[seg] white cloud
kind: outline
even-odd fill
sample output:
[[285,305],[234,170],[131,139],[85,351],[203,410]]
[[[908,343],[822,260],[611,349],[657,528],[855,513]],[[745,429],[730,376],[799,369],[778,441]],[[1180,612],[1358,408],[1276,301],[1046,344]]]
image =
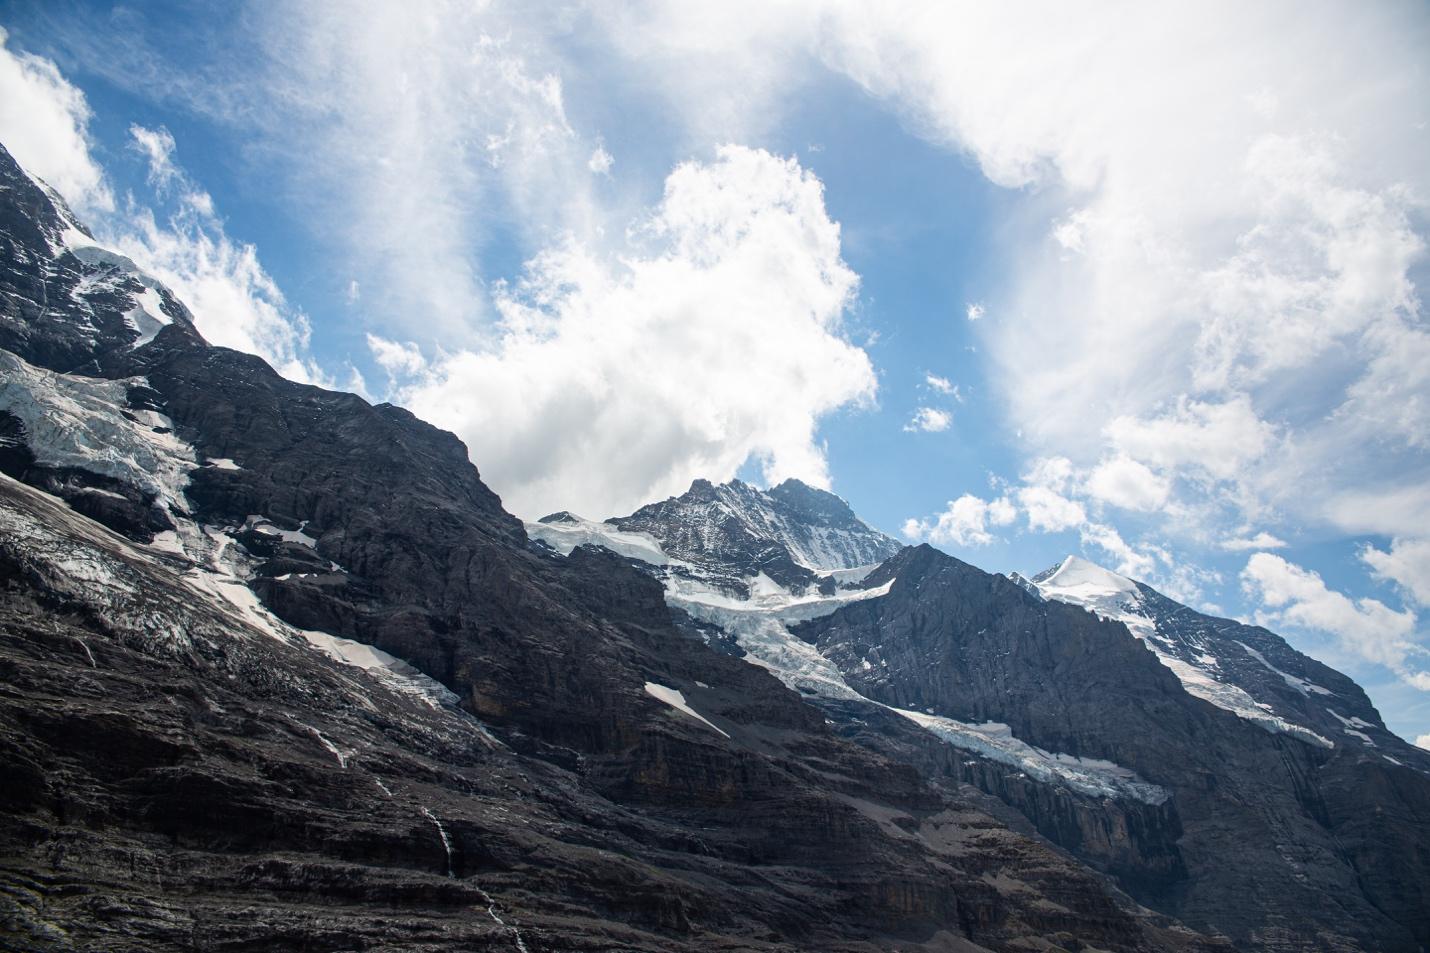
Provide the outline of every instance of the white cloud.
[[1245,395],[1219,403],[1203,402],[1181,399],[1168,411],[1143,418],[1120,415],[1109,422],[1106,429],[1108,443],[1127,458],[1156,466],[1205,473],[1217,479],[1230,480],[1236,478],[1244,467],[1260,458],[1275,436],[1272,426],[1259,418]]
[[[996,308],[1000,320],[980,323],[980,351],[993,359],[990,385],[1004,396],[1031,454],[1072,456],[1083,468],[1122,454],[1171,481],[1170,502],[1189,505],[1215,488],[1230,526],[1261,520],[1270,509],[1296,523],[1389,524],[1426,486],[1430,463],[1430,342],[1412,275],[1425,259],[1425,221],[1430,182],[1423,127],[1430,77],[1422,67],[1430,23],[1417,8],[1271,0],[1250,11],[1227,0],[1175,8],[924,4],[886,8],[854,3],[750,3],[713,15],[680,5],[651,3],[610,16],[609,32],[635,65],[675,77],[664,89],[676,115],[780,114],[781,98],[798,96],[813,61],[850,78],[903,114],[911,131],[975,161],[990,181],[1020,191],[1004,230],[1006,274],[986,276],[992,287],[968,317]],[[1188,519],[1192,535],[1217,528]]]
[[1402,588],[1421,606],[1430,606],[1430,539],[1400,538],[1393,538],[1388,552],[1369,545],[1361,549],[1360,558],[1372,568],[1373,573],[1377,578],[1392,581]]
[[946,431],[952,423],[953,416],[951,412],[936,408],[924,406],[918,408],[910,421],[902,428],[907,432],[939,432]]
[[1415,740],[1415,745],[1420,748],[1427,750],[1430,750],[1430,733],[1419,735]]
[[369,349],[376,363],[386,371],[390,378],[409,378],[423,375],[428,369],[428,363],[415,343],[410,342],[400,343],[391,341],[369,333],[366,338]]
[[1430,691],[1430,673],[1420,669],[1415,659],[1430,653],[1414,641],[1417,616],[1409,610],[1395,611],[1378,600],[1367,598],[1355,600],[1326,586],[1320,575],[1270,553],[1257,553],[1250,558],[1242,574],[1243,585],[1251,596],[1259,599],[1267,608],[1257,619],[1268,624],[1300,626],[1326,632],[1336,636],[1344,648],[1369,661],[1388,667],[1409,684]]
[[498,296],[502,336],[493,348],[445,353],[397,393],[416,413],[461,435],[488,481],[514,511],[532,517],[561,507],[603,518],[681,490],[695,477],[728,479],[752,456],[770,481],[792,476],[827,486],[826,461],[815,432],[821,415],[873,397],[877,384],[868,356],[844,338],[840,324],[858,280],[840,257],[840,229],[826,214],[820,182],[796,163],[759,150],[726,146],[709,162],[683,162],[667,179],[663,198],[633,232],[644,251],[614,260],[574,241],[551,248],[530,262],[522,282]]
[[[331,382],[307,357],[308,329],[305,317],[291,306],[259,262],[255,246],[230,239],[215,213],[211,197],[188,178],[174,159],[176,144],[168,130],[130,126],[131,142],[147,159],[149,183],[163,196],[175,189],[178,197],[161,223],[154,210],[130,196],[121,207],[114,203],[101,168],[90,153],[86,129],[90,111],[83,93],[66,81],[51,61],[0,49],[0,135],[27,171],[45,178],[77,205],[100,240],[120,251],[166,285],[190,308],[199,331],[212,343],[259,354],[283,374],[297,380]],[[27,110],[22,122],[5,112],[16,104]]]
[[231,240],[218,221],[204,211],[208,204],[183,202],[161,223],[149,208],[129,206],[123,220],[112,222],[100,232],[103,238],[165,284],[190,308],[198,329],[210,343],[260,355],[286,377],[305,382],[332,383],[307,357],[309,330],[305,317],[291,305],[261,264],[254,245]]
[[926,540],[934,543],[961,546],[977,546],[990,544],[995,539],[988,527],[1000,527],[1010,525],[1016,519],[1017,510],[1005,496],[987,502],[970,494],[965,494],[956,500],[949,502],[945,510],[930,521],[907,520],[902,529],[903,535],[911,541]]
[[968,321],[973,322],[980,320],[985,316],[985,309],[982,303],[968,303],[965,309],[965,314]]
[[1087,490],[1092,497],[1122,508],[1138,511],[1156,510],[1166,503],[1171,490],[1170,482],[1138,461],[1119,455],[1103,461],[1090,474],[1087,481]]
[[1080,528],[1080,535],[1084,546],[1093,545],[1112,556],[1114,560],[1112,568],[1116,572],[1135,579],[1148,580],[1154,578],[1157,563],[1151,555],[1140,552],[1126,542],[1115,528],[1104,524],[1088,522]]
[[1016,498],[1026,513],[1029,527],[1035,531],[1057,532],[1080,527],[1088,522],[1086,510],[1081,504],[1045,486],[1024,486],[1017,491]]
[[1263,550],[1284,548],[1287,544],[1285,541],[1265,531],[1261,531],[1252,536],[1233,537],[1224,540],[1219,544],[1221,549],[1231,552],[1240,552],[1253,550]]
[[926,385],[937,392],[958,398],[959,388],[948,379],[929,372],[925,376],[925,381]]
[[113,197],[100,166],[91,155],[88,128],[91,112],[83,93],[63,78],[53,61],[27,53],[18,53],[8,48],[9,33],[0,27],[0,140],[20,165],[58,191],[80,214],[113,209]]
[[594,173],[604,175],[608,174],[613,166],[614,160],[610,153],[602,146],[598,145],[589,158],[587,165],[589,170]]
[[376,0],[290,0],[257,7],[247,19],[262,55],[228,75],[226,97],[244,104],[236,113],[330,258],[365,273],[364,313],[375,332],[456,348],[492,344],[492,291],[481,265],[484,250],[496,240],[516,255],[530,254],[568,232],[584,243],[603,225],[591,196],[592,174],[610,168],[604,147],[575,133],[567,117],[560,59],[548,48],[560,25],[516,5],[436,0],[417,13]]
[[173,135],[165,128],[151,129],[132,123],[129,130],[134,147],[147,159],[149,184],[162,192],[179,176],[179,171],[172,160],[176,145]]

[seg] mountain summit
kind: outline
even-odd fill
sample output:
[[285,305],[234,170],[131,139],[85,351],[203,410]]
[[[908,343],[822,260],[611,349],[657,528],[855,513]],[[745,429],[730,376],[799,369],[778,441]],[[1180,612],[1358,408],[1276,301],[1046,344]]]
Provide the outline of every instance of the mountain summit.
[[1073,555],[1033,577],[1032,583],[1045,598],[1081,606],[1103,618],[1123,623],[1181,682],[1187,692],[1270,731],[1287,733],[1328,749],[1340,744],[1362,745],[1395,764],[1408,746],[1389,732],[1361,687],[1341,673],[1293,649],[1284,639],[1264,628],[1202,614],[1140,583]]
[[607,521],[621,530],[645,533],[658,540],[669,556],[742,576],[763,572],[781,585],[803,587],[816,580],[820,574],[876,565],[900,551],[901,544],[858,519],[844,499],[791,478],[765,491],[738,480],[716,485],[706,480],[695,480],[686,494],[642,507],[628,516]]

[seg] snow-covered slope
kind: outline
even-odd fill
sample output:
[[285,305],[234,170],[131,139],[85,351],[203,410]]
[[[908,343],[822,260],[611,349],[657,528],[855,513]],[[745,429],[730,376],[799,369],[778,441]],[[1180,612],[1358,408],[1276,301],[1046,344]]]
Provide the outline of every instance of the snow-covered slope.
[[608,523],[595,522],[564,511],[524,525],[529,537],[542,541],[564,556],[580,545],[599,546],[626,557],[657,565],[667,565],[670,561],[659,544],[649,533],[626,532]]
[[1149,587],[1071,554],[1056,566],[1033,577],[1032,584],[1042,597],[1081,606],[1106,619],[1121,622],[1171,670],[1189,693],[1270,731],[1287,733],[1328,749],[1345,739],[1375,745],[1370,736],[1347,720],[1362,721],[1381,734],[1386,730],[1358,687],[1346,677],[1296,652],[1279,637],[1261,628],[1203,615],[1164,596]]

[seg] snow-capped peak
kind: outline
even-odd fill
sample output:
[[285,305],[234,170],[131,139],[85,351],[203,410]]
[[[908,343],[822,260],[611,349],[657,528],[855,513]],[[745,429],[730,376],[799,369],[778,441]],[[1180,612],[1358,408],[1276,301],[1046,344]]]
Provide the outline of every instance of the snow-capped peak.
[[[629,516],[609,521],[622,529],[646,532],[658,539],[669,555],[698,564],[716,565],[742,576],[764,570],[780,574],[779,563],[805,574],[854,569],[882,562],[902,549],[897,541],[862,522],[842,498],[792,479],[764,491],[737,479],[720,485],[697,479],[684,495],[646,506]],[[782,584],[795,581],[787,572]]]
[[1239,675],[1254,652],[1241,642],[1210,637],[1206,628],[1193,625],[1192,618],[1207,618],[1137,582],[1076,555],[1069,555],[1058,565],[1034,576],[1032,582],[1043,598],[1081,606],[1101,618],[1123,623],[1134,636],[1143,641],[1165,667],[1175,674],[1187,692],[1274,732],[1285,732],[1322,747],[1333,747],[1333,743],[1321,734],[1280,714],[1273,699],[1256,680]]
[[1133,598],[1138,594],[1137,584],[1132,580],[1075,555],[1068,555],[1052,572],[1040,573],[1033,581],[1047,597],[1091,606],[1092,602],[1120,601]]

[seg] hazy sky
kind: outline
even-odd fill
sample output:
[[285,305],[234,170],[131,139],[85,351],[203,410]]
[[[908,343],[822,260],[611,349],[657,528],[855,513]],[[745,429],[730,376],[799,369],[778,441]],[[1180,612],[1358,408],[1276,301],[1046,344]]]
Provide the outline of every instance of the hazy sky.
[[1430,736],[1430,338],[1422,303],[1430,195],[1430,11],[1419,3],[911,4],[786,2],[633,4],[260,2],[208,6],[46,2],[0,2],[0,142],[190,304],[210,341],[262,354],[288,375],[395,401],[463,437],[486,480],[525,518],[562,508],[604,518],[683,490],[693,478],[802,479],[840,492],[872,523],[994,570],[1035,571],[1075,551],[1204,609],[1264,623],[1365,684],[1395,731]]

